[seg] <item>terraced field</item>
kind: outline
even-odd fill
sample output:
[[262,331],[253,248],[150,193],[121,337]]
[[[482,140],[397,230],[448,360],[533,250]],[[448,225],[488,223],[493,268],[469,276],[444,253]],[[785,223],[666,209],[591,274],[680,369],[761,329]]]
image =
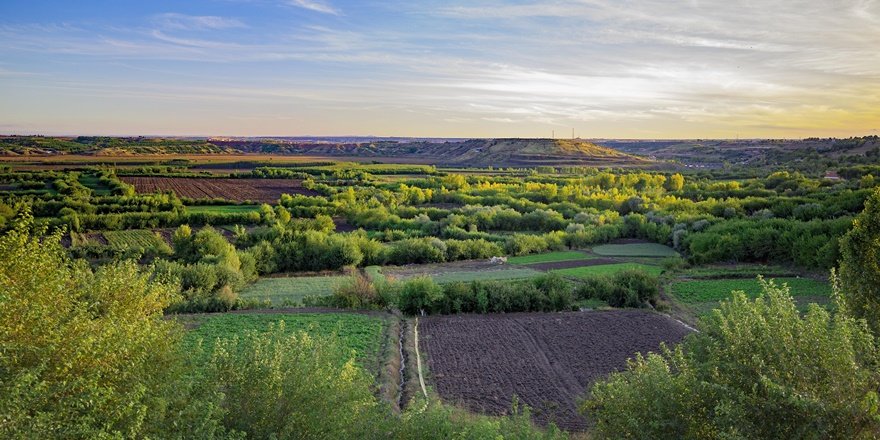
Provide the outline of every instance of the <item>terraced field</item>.
[[168,248],[167,244],[158,234],[148,230],[124,230],[122,231],[104,231],[103,235],[109,246],[120,248],[132,248],[151,249]]
[[592,248],[592,252],[598,255],[608,257],[673,257],[678,256],[678,253],[670,247],[656,243],[628,243],[624,244],[608,244],[596,246]]
[[335,287],[349,278],[340,274],[339,276],[314,276],[292,277],[275,277],[263,278],[245,288],[239,295],[242,299],[264,300],[269,299],[274,306],[293,305],[300,305],[306,296],[327,296],[332,294]]
[[336,335],[343,346],[352,350],[359,362],[373,364],[380,350],[388,321],[384,316],[350,313],[237,313],[198,315],[185,315],[177,318],[189,329],[185,335],[185,343],[193,347],[201,340],[207,355],[211,350],[217,340],[235,337],[247,331],[265,331],[282,321],[286,332],[304,331],[313,335]]
[[607,264],[569,268],[554,270],[553,272],[566,276],[570,276],[580,278],[584,278],[602,275],[610,275],[624,270],[633,269],[640,269],[654,275],[659,275],[663,269],[657,266],[635,263],[615,263],[613,264]]

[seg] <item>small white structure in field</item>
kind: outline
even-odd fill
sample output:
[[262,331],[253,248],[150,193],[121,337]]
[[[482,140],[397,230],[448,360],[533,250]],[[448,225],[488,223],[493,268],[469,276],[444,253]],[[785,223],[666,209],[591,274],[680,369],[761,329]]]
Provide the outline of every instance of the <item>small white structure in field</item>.
[[495,264],[503,264],[507,262],[507,257],[501,256],[494,256],[489,259],[490,263]]

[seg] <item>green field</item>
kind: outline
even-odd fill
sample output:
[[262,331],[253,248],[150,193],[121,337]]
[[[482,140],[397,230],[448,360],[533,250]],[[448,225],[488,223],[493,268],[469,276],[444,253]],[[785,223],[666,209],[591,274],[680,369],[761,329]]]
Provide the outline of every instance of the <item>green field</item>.
[[82,185],[90,189],[94,194],[99,196],[110,195],[110,189],[105,185],[101,183],[97,175],[84,173],[79,175],[78,180]]
[[338,313],[246,314],[234,313],[236,314],[220,314],[183,316],[176,319],[194,328],[186,332],[184,342],[193,347],[200,339],[207,352],[210,352],[217,339],[229,338],[240,335],[249,330],[266,331],[270,325],[283,321],[286,332],[305,331],[312,335],[336,335],[343,346],[352,350],[360,363],[378,355],[387,323],[384,318],[352,313]]
[[614,264],[588,266],[554,270],[552,272],[565,276],[569,276],[581,278],[587,278],[602,275],[610,275],[624,270],[633,269],[640,269],[654,275],[659,275],[662,270],[660,267],[636,263],[620,263]]
[[[741,290],[754,299],[761,291],[760,285],[757,279],[746,278],[738,279],[697,280],[689,281],[679,281],[672,284],[672,292],[675,297],[685,303],[698,303],[710,301],[718,301],[730,297],[731,291]],[[801,278],[775,278],[777,285],[785,283],[789,285],[792,296],[830,296],[831,288],[829,284],[811,279]]]
[[122,231],[106,231],[102,233],[111,247],[122,248],[162,249],[168,247],[167,243],[159,237],[153,231],[147,230],[124,230]]
[[632,244],[606,244],[593,247],[592,250],[597,255],[613,257],[673,257],[678,256],[678,253],[670,247],[660,244],[654,243],[636,243]]
[[331,295],[336,286],[349,278],[346,276],[311,276],[307,277],[291,277],[263,278],[245,288],[239,295],[242,299],[269,300],[276,306],[285,305],[299,305],[305,296],[324,296]]
[[763,275],[767,276],[771,275],[775,278],[790,278],[794,276],[791,270],[780,266],[773,266],[753,264],[739,264],[735,266],[716,266],[696,267],[690,268],[682,272],[682,275],[691,278],[722,278],[726,277],[735,278],[744,278],[742,277],[754,278],[758,275]]
[[594,257],[579,251],[561,251],[557,252],[553,252],[540,254],[511,257],[508,258],[508,263],[513,264],[529,264],[550,262],[565,261],[584,260],[594,258]]
[[441,284],[446,283],[480,281],[509,280],[531,278],[541,274],[541,272],[525,268],[514,268],[505,270],[479,271],[462,271],[434,274],[430,275],[434,281]]
[[369,279],[374,282],[380,282],[385,280],[385,276],[381,271],[381,266],[377,266],[373,265],[374,266],[368,266],[363,269]]
[[198,213],[217,214],[221,213],[225,214],[238,213],[246,213],[255,211],[259,209],[259,205],[193,205],[191,206],[186,206],[186,212],[192,214]]

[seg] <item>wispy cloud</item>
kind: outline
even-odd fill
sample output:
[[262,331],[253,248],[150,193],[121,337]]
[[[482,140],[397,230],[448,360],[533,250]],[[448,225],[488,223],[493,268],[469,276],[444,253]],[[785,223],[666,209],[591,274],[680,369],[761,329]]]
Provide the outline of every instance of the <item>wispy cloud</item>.
[[203,30],[220,29],[243,28],[247,27],[243,22],[237,19],[217,16],[198,16],[175,13],[164,13],[153,16],[152,20],[156,25],[164,29],[173,30]]
[[[147,101],[171,109],[186,108],[189,119],[171,122],[210,125],[196,116],[215,111],[214,120],[229,120],[222,109],[235,108],[236,120],[248,120],[248,114],[297,115],[293,119],[309,127],[331,126],[351,132],[398,134],[402,120],[418,135],[435,129],[449,135],[548,135],[551,128],[574,127],[584,136],[718,136],[748,129],[774,135],[812,134],[823,126],[841,132],[875,126],[880,119],[880,25],[880,1],[840,0],[834,4],[807,0],[747,0],[672,2],[664,0],[556,0],[513,3],[499,0],[444,0],[431,7],[422,2],[357,2],[347,6],[340,0],[266,0],[252,4],[280,15],[258,19],[235,10],[251,27],[239,20],[206,15],[158,14],[141,27],[0,24],[1,93],[42,93],[53,102],[63,95],[78,103],[88,96],[106,100],[125,99],[132,109]],[[0,120],[25,123],[15,108],[0,103]],[[94,66],[106,83],[79,73],[85,65]],[[278,125],[274,132],[296,132],[296,126]],[[51,69],[61,59],[78,68]],[[42,58],[44,63],[19,64],[19,60]],[[40,72],[42,77],[26,77],[13,72]],[[233,32],[191,32],[212,29],[237,29]]]
[[313,11],[326,14],[339,15],[340,11],[329,4],[328,2],[320,0],[290,0],[287,2],[291,5]]

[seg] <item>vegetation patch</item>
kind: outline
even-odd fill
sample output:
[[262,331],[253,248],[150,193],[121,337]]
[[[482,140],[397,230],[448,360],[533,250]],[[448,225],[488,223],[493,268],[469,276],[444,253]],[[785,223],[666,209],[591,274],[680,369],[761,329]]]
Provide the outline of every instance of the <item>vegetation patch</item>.
[[280,277],[262,278],[245,288],[238,296],[243,299],[258,300],[269,300],[275,306],[289,305],[293,306],[301,305],[304,298],[308,296],[327,296],[332,295],[334,288],[347,280],[348,276],[309,276],[307,277]]
[[186,207],[187,213],[210,214],[220,213],[220,214],[239,213],[244,213],[255,212],[259,209],[259,205],[192,205]]
[[589,278],[601,275],[611,275],[623,271],[633,269],[640,269],[652,275],[659,275],[663,270],[658,266],[654,266],[636,263],[618,263],[614,264],[587,266],[555,270],[552,272],[565,276],[570,276],[580,278]]
[[628,257],[673,257],[678,256],[677,252],[668,246],[656,243],[634,243],[630,244],[606,244],[593,247],[592,251],[598,255],[605,256]]
[[551,262],[584,260],[594,258],[594,257],[579,251],[559,251],[557,252],[544,253],[542,254],[528,255],[508,258],[508,263],[521,265],[528,264]]
[[431,275],[435,282],[442,284],[456,282],[485,281],[522,279],[531,278],[540,274],[540,272],[526,268],[511,268],[511,269],[491,271],[464,271],[443,273]]
[[[732,291],[743,291],[751,298],[757,297],[762,292],[762,286],[756,278],[740,278],[738,279],[723,279],[701,280],[678,281],[672,284],[672,292],[676,298],[685,303],[698,303],[710,301],[718,301],[732,297]],[[793,296],[810,296],[829,297],[831,293],[831,286],[827,283],[805,278],[776,278],[776,283],[780,285],[784,283],[788,285]]]
[[186,332],[184,343],[193,348],[201,339],[206,355],[210,353],[217,340],[243,336],[248,330],[265,331],[272,325],[284,321],[284,331],[292,334],[301,330],[315,336],[335,336],[341,345],[354,353],[357,360],[362,364],[378,356],[387,322],[384,318],[354,313],[293,313],[287,314],[265,313],[229,313],[225,314],[196,315],[187,320],[192,329]]
[[159,249],[168,247],[164,240],[151,230],[123,230],[121,231],[104,231],[103,235],[109,246],[124,249],[132,249],[136,248],[145,249]]

